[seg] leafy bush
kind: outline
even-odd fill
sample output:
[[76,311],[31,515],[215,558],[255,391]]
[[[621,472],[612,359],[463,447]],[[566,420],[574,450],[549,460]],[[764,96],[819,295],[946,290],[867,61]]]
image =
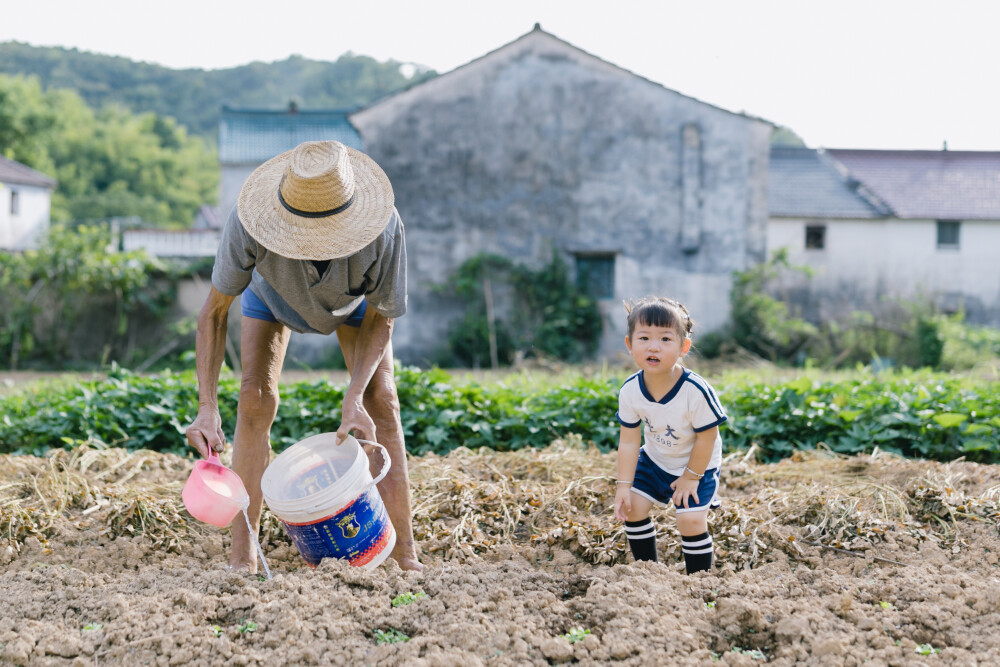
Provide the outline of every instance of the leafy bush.
[[160,318],[173,300],[173,283],[168,280],[165,284],[155,279],[166,275],[169,268],[142,252],[106,252],[111,239],[109,229],[84,225],[74,229],[58,225],[52,227],[39,248],[18,253],[0,253],[0,365],[16,369],[23,360],[31,358],[48,362],[64,361],[70,359],[70,340],[81,337],[81,327],[98,321],[109,330],[100,343],[106,346],[104,353],[120,360],[135,343],[136,327],[143,321]]
[[497,255],[482,253],[467,260],[453,274],[448,285],[437,288],[442,292],[454,294],[467,304],[465,317],[452,324],[448,337],[451,363],[476,368],[490,364],[495,353],[498,364],[508,365],[518,352],[526,356],[546,356],[568,361],[579,361],[592,355],[600,338],[603,324],[597,304],[571,281],[566,264],[554,253],[550,263],[536,271]]
[[723,329],[697,338],[696,347],[705,358],[716,358],[743,349],[776,363],[802,365],[810,363],[824,367],[847,368],[874,362],[881,366],[959,370],[971,368],[984,360],[1000,358],[1000,331],[986,327],[974,327],[963,323],[963,313],[951,316],[944,315],[926,298],[882,302],[876,311],[855,311],[845,316],[812,323],[793,316],[787,304],[776,297],[778,280],[790,272],[806,272],[803,267],[792,266],[787,260],[787,249],[781,249],[767,262],[734,274],[733,286],[730,292],[731,306],[730,320]]
[[793,359],[816,334],[816,328],[804,320],[791,316],[787,305],[768,294],[769,285],[784,271],[805,270],[791,265],[787,258],[787,249],[781,249],[768,261],[734,274],[734,280],[730,293],[731,313],[727,333],[736,344],[760,356],[773,361]]
[[[842,380],[815,380],[804,375],[791,381],[770,383],[757,379],[724,380],[716,385],[731,420],[722,428],[726,450],[745,449],[756,443],[763,457],[772,461],[824,443],[837,452],[852,453],[879,449],[946,461],[962,456],[980,462],[1000,462],[1000,382],[913,372],[878,375],[864,371]],[[603,450],[616,448],[619,428],[615,418],[620,378],[588,378],[577,376],[547,386],[458,383],[446,371],[405,368],[396,372],[403,426],[410,454],[444,453],[459,446],[505,450],[545,446],[554,439],[574,432]],[[40,451],[91,439],[120,446],[190,453],[182,431],[197,413],[197,389],[193,372],[142,377],[116,368],[106,380],[41,388],[0,399],[0,451]],[[345,387],[319,380],[286,384],[271,435],[273,447],[279,451],[310,435],[336,429]],[[220,408],[225,433],[233,434],[239,380],[225,377],[220,382]]]

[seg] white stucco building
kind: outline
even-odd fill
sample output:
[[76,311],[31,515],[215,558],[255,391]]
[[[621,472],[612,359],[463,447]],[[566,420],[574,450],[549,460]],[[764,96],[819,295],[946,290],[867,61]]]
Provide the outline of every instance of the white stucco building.
[[971,322],[1000,326],[1000,152],[847,150],[774,147],[770,159],[768,249],[788,248],[791,263],[810,267],[816,272],[809,281],[802,280],[795,299],[812,319],[825,319],[856,310],[870,310],[885,300],[929,299],[948,313],[963,309]]
[[0,250],[21,250],[36,246],[41,236],[47,231],[50,220],[50,205],[52,192],[56,185],[55,180],[18,162],[0,156]]

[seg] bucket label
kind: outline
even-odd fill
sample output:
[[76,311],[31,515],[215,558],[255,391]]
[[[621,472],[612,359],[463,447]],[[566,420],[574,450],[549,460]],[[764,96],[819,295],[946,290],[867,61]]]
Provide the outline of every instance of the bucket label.
[[393,534],[393,529],[388,517],[386,509],[376,488],[372,487],[335,514],[306,524],[283,523],[292,541],[304,559],[315,568],[323,558],[332,557],[347,559],[353,566],[362,566],[370,562],[386,548]]

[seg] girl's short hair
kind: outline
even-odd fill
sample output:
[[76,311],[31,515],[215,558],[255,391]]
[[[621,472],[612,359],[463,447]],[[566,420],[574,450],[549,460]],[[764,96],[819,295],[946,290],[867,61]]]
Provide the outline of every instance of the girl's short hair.
[[630,340],[638,324],[674,329],[685,338],[689,337],[693,327],[693,322],[685,306],[676,300],[665,297],[647,297],[634,301],[629,300],[623,303],[627,317],[627,329]]

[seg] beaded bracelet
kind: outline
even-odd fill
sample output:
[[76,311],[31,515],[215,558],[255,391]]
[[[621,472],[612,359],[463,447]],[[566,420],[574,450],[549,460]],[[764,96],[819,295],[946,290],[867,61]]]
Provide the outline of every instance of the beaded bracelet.
[[704,477],[704,473],[699,474],[693,470],[689,467],[685,466],[685,470],[693,475],[695,475],[699,480],[703,478]]

